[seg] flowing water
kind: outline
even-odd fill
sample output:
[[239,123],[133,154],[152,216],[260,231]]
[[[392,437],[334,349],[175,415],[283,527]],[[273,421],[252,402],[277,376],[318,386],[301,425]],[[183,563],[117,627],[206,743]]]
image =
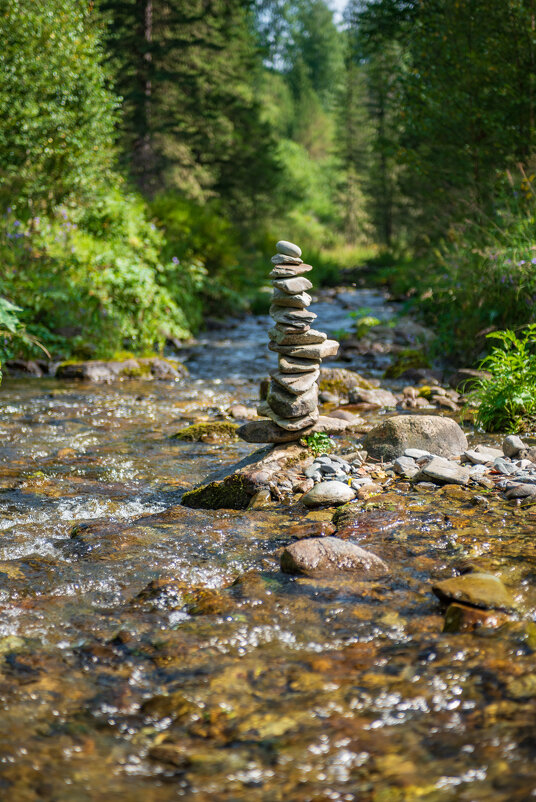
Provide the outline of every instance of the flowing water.
[[[345,535],[383,557],[392,568],[387,580],[293,578],[279,573],[278,550],[292,539],[289,531],[298,521],[330,518],[331,512],[308,513],[296,503],[243,512],[190,510],[179,506],[181,494],[217,467],[229,464],[254,450],[252,446],[178,442],[169,436],[192,421],[220,419],[233,401],[255,405],[258,382],[274,359],[266,350],[266,318],[249,318],[232,328],[210,334],[190,350],[190,378],[176,383],[130,381],[102,386],[43,379],[6,380],[0,392],[0,463],[0,799],[21,802],[164,802],[175,799],[276,802],[326,802],[330,800],[464,802],[536,799],[536,557],[534,508],[475,498],[477,491],[455,488],[385,491],[382,503],[367,505]],[[431,580],[448,576],[467,558],[501,576],[516,598],[519,610],[504,626],[462,634],[443,633],[443,613],[430,589]],[[348,326],[348,306],[373,308],[386,318],[393,314],[380,295],[358,290],[317,305],[322,329]],[[350,367],[374,373],[382,366],[366,355]],[[346,442],[355,449],[357,435]]]

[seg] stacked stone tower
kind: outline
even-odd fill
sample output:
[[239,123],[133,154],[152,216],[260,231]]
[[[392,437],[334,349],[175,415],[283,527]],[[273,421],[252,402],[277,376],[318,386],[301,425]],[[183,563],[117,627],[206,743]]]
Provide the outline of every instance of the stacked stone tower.
[[[325,334],[310,327],[317,315],[309,310],[312,299],[308,292],[313,285],[306,275],[313,267],[303,263],[300,247],[287,241],[278,241],[277,254],[271,259],[273,266],[270,275],[274,289],[269,312],[275,324],[269,331],[270,340],[269,348],[278,354],[278,369],[271,374],[271,380],[266,399],[258,407],[258,415],[271,419],[275,426],[265,428],[266,436],[263,442],[281,442],[296,439],[313,430],[319,417],[318,406],[318,381],[322,358],[336,356],[338,349],[338,342],[328,339]],[[243,435],[254,429],[250,425]]]

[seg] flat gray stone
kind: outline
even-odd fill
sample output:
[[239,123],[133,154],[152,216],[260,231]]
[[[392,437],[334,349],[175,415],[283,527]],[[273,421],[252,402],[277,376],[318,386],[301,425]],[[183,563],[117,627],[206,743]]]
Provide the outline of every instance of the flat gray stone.
[[275,289],[271,299],[272,304],[283,307],[287,307],[303,309],[309,306],[312,302],[312,298],[308,293],[304,292],[294,295],[290,295],[280,290]]
[[308,507],[315,507],[325,505],[343,504],[353,500],[356,496],[355,491],[347,484],[343,482],[335,480],[319,482],[306,494],[301,498],[301,502]]
[[272,351],[292,357],[320,360],[321,359],[336,355],[339,347],[338,341],[333,340],[326,340],[321,344],[298,345],[290,345],[270,344],[269,347]]
[[470,479],[470,473],[468,469],[454,462],[452,462],[442,457],[433,457],[426,465],[422,466],[419,476],[414,477],[417,479],[420,477],[426,481],[426,478],[431,479],[436,483],[466,485]]
[[310,427],[319,419],[319,414],[316,408],[311,412],[305,415],[288,419],[275,413],[267,402],[263,402],[257,407],[257,411],[260,416],[269,418],[280,427],[289,431],[300,431]]
[[281,290],[281,291],[291,295],[295,295],[306,291],[312,288],[312,282],[308,279],[304,277],[292,277],[294,278],[276,279],[272,281],[275,288]]
[[282,327],[278,324],[270,329],[268,333],[272,341],[280,345],[303,345],[318,344],[324,342],[328,336],[324,333],[311,329],[305,332],[294,333],[285,327]]
[[435,456],[427,451],[420,449],[413,448],[409,448],[405,450],[404,455],[406,457],[410,457],[416,460],[426,457],[430,457]]
[[271,259],[272,264],[277,265],[283,264],[287,265],[299,265],[304,261],[300,258],[287,255],[283,254],[275,254]]
[[478,446],[472,450],[471,449],[464,451],[464,455],[469,461],[475,465],[484,465],[492,463],[499,457],[502,457],[502,452],[499,450],[484,446]]
[[318,403],[318,385],[315,383],[306,391],[299,395],[293,394],[284,389],[272,380],[266,400],[273,412],[282,417],[289,418],[301,417],[310,413],[317,409]]
[[287,309],[272,304],[269,309],[270,316],[278,323],[287,324],[296,328],[310,328],[310,324],[317,318],[317,314],[304,309]]
[[299,440],[308,431],[291,431],[281,428],[271,420],[248,421],[247,423],[237,429],[237,435],[243,440],[250,443],[285,443]]
[[284,549],[281,556],[281,570],[287,573],[301,575],[335,574],[345,572],[357,572],[369,578],[377,578],[386,574],[389,570],[387,564],[373,553],[363,549],[355,544],[335,537],[328,536],[321,538],[313,538],[303,539],[291,544]]
[[375,427],[365,436],[362,446],[373,459],[381,459],[389,461],[403,455],[407,449],[421,449],[440,456],[458,456],[468,449],[467,439],[463,431],[455,421],[446,416],[418,415],[401,415],[392,417]]
[[299,265],[279,265],[273,268],[269,274],[269,278],[290,278],[301,275],[310,271],[314,268],[310,265],[304,263]]
[[286,391],[295,395],[307,392],[317,381],[319,374],[319,369],[313,372],[296,374],[285,374],[278,371],[271,374],[272,379]]
[[305,359],[286,356],[287,355],[279,355],[279,371],[282,373],[292,374],[314,372],[318,370],[320,362],[320,360]]

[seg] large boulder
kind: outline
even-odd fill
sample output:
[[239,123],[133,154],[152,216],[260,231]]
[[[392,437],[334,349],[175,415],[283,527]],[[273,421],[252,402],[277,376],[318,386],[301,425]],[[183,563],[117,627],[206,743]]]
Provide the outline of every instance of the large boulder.
[[349,572],[359,572],[366,577],[375,578],[385,575],[388,571],[388,567],[385,562],[375,555],[350,542],[329,536],[321,538],[311,538],[295,542],[286,547],[281,554],[281,568],[285,573],[310,575]]
[[461,455],[468,447],[468,442],[464,433],[458,424],[450,418],[446,417],[426,415],[401,415],[388,419],[372,429],[365,437],[362,444],[370,456],[375,459],[393,460],[403,455],[406,449],[413,448],[422,449],[436,455],[447,457]]

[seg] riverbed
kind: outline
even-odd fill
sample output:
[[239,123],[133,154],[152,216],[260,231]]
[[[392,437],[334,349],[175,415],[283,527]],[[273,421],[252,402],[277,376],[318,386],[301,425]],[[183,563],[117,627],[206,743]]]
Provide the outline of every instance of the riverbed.
[[[180,506],[181,495],[216,469],[235,462],[255,449],[250,444],[181,442],[170,437],[189,423],[224,419],[233,402],[255,407],[259,383],[276,359],[266,349],[267,318],[251,316],[204,335],[185,352],[190,377],[173,382],[131,380],[102,385],[51,379],[6,379],[0,391],[0,691],[0,799],[27,802],[165,802],[176,799],[269,802],[497,802],[536,799],[536,507],[512,503],[465,488],[389,488],[380,503],[368,505],[347,537],[383,558],[391,568],[386,580],[290,577],[279,571],[279,553],[303,521],[330,520],[334,510],[308,512],[296,501],[245,511],[193,510]],[[430,588],[433,580],[450,576],[469,561],[501,577],[516,600],[517,610],[503,626],[462,633],[443,633],[444,613]],[[363,307],[387,321],[396,311],[379,292],[351,289],[335,293],[314,307],[324,330],[332,333],[350,325],[349,310]],[[386,366],[381,351],[356,357],[348,367],[377,378]],[[358,448],[359,434],[341,440],[341,448]]]

